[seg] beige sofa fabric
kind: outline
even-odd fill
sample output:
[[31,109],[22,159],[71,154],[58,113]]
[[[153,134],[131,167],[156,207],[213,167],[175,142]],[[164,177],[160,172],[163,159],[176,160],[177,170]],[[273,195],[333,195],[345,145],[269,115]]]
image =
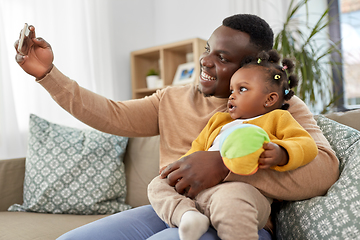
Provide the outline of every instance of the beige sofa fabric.
[[25,158],[18,158],[20,159],[1,160],[0,169],[0,191],[1,189],[0,198],[0,211],[7,211],[8,207],[15,203],[23,203],[23,184],[25,172]]
[[360,109],[356,109],[358,110],[354,110],[345,112],[337,112],[326,114],[325,116],[335,121],[345,125],[349,126],[358,130],[360,130]]
[[147,185],[154,177],[158,175],[159,171],[159,149],[160,135],[152,137],[144,138],[130,138],[128,146],[124,160],[125,166],[127,186],[127,195],[126,202],[133,207],[136,207],[149,204],[147,196]]

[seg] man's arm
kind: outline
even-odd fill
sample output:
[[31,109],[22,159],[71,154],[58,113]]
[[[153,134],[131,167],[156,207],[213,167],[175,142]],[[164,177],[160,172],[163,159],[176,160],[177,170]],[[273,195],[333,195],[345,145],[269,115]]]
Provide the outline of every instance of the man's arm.
[[151,96],[146,98],[119,102],[114,101],[81,87],[74,81],[64,75],[54,66],[50,73],[38,81],[50,94],[55,101],[63,108],[75,117],[86,124],[98,130],[112,134],[131,137],[148,136],[159,135],[158,116],[158,108],[159,96],[163,93],[159,91]]
[[[146,99],[117,102],[111,100],[85,89],[81,87],[74,81],[62,74],[53,64],[53,53],[50,44],[43,39],[35,37],[35,27],[29,26],[30,34],[25,39],[22,51],[25,55],[17,51],[16,60],[23,70],[36,78],[39,83],[47,90],[55,101],[63,108],[75,117],[86,124],[98,130],[112,134],[131,137],[144,136],[151,136],[159,134],[158,117],[158,106],[162,91],[159,91]],[[15,45],[16,51],[19,42],[16,40]]]

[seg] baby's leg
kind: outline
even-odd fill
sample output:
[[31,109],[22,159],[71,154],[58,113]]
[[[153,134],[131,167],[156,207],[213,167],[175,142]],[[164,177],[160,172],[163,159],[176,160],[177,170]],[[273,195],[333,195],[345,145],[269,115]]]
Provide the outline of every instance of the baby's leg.
[[185,212],[190,211],[194,211],[198,212],[195,206],[195,202],[191,199],[177,193],[174,188],[169,185],[168,184],[166,179],[162,179],[158,176],[153,179],[148,186],[148,197],[151,204],[153,208],[160,218],[167,223],[170,227],[179,227],[181,220],[181,218]]
[[217,231],[219,237],[223,240],[243,239],[246,240],[258,240],[258,230],[264,227],[270,214],[271,209],[269,204],[273,201],[267,198],[263,195],[254,187],[248,184],[240,182],[224,182],[198,194],[196,201],[199,206],[198,207],[204,211],[204,214],[210,218],[212,224]]
[[210,221],[209,221],[208,217],[197,211],[187,211],[182,215],[179,227],[179,236],[181,240],[198,240],[208,229],[210,225]]

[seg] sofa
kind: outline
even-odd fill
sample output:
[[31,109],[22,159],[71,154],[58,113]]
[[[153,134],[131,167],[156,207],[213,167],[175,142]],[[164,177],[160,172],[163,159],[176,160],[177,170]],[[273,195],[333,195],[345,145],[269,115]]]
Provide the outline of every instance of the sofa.
[[[276,238],[282,239],[359,239],[360,230],[360,180],[356,182],[360,177],[360,172],[351,176],[356,179],[354,184],[349,184],[350,178],[340,178],[341,189],[334,188],[329,190],[330,193],[335,192],[340,193],[306,200],[294,202],[284,202],[274,211],[274,221],[276,228]],[[26,165],[25,158],[0,160],[0,240],[29,239],[55,239],[67,231],[104,217],[112,213],[102,214],[52,214],[40,211],[36,212],[26,211],[8,211],[9,207],[18,204],[17,209],[24,200],[23,192],[26,181],[25,177]],[[158,174],[159,152],[159,136],[152,137],[129,138],[123,158],[126,180],[126,194],[125,203],[133,207],[149,204],[146,194],[147,185],[153,177]],[[343,145],[337,148],[336,143],[343,142],[333,138],[329,140],[340,160],[342,174],[350,163],[360,159],[360,155],[357,151],[360,147],[360,132],[354,129],[360,130],[360,110],[333,113],[316,118],[322,130],[326,132],[325,136],[329,138],[332,133],[338,131],[338,136],[345,134],[353,142],[345,142],[352,147],[357,146],[356,152],[352,149],[349,155],[357,154],[357,157],[348,160],[344,160],[346,156],[341,155],[344,148],[350,148]],[[353,197],[345,197],[344,202],[352,212],[350,217],[346,210],[340,209],[338,213],[334,209],[326,210],[321,208],[322,202],[331,199],[326,206],[341,206],[341,190],[347,186],[351,190]],[[316,210],[320,211],[317,216]],[[343,184],[344,180],[348,184]],[[331,196],[336,196],[335,200]]]
[[[25,158],[0,160],[0,240],[24,240],[28,239],[45,240],[55,239],[64,233],[78,227],[109,215],[109,214],[86,215],[68,214],[55,214],[32,212],[25,212],[17,211],[13,212],[7,211],[11,205],[23,203],[23,192],[25,169]],[[133,138],[129,138],[123,160],[126,167],[125,170],[127,191],[125,202],[133,207],[149,204],[147,196],[147,184],[158,174],[159,168],[159,135],[153,137]]]

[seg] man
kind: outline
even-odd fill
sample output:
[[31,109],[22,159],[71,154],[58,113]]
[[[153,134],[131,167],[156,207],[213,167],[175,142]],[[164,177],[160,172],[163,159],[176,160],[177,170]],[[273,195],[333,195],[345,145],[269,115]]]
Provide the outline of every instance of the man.
[[[146,98],[121,102],[115,102],[79,87],[77,83],[64,76],[52,63],[53,55],[50,45],[42,39],[35,39],[35,28],[31,26],[29,38],[26,39],[24,50],[28,55],[17,53],[16,59],[20,66],[40,83],[63,108],[80,120],[96,129],[113,134],[132,137],[160,135],[160,167],[169,165],[161,174],[180,193],[193,198],[201,191],[214,186],[224,181],[240,181],[251,184],[267,197],[285,200],[295,200],[304,199],[324,194],[338,177],[338,161],[330,146],[315,123],[309,110],[301,100],[295,97],[291,101],[289,111],[300,124],[312,135],[319,149],[319,155],[309,164],[292,172],[279,173],[272,170],[260,170],[252,176],[242,176],[230,173],[223,163],[219,152],[196,152],[176,162],[179,157],[188,151],[192,142],[216,111],[226,112],[226,104],[230,93],[229,86],[231,76],[240,66],[243,59],[262,50],[272,49],[273,39],[272,30],[265,21],[254,15],[240,14],[225,19],[220,27],[215,30],[209,39],[206,50],[200,59],[201,72],[198,86],[189,85],[165,88]],[[177,237],[177,229],[167,227],[157,216],[150,206],[146,206],[123,212],[100,220],[63,235],[60,239],[122,239],[172,239]],[[264,219],[260,216],[252,220],[249,227],[258,228],[264,225]],[[201,239],[218,239],[215,230],[211,228]],[[248,211],[257,211],[263,204],[254,202],[249,205]],[[257,239],[257,236],[243,236],[244,239]]]

